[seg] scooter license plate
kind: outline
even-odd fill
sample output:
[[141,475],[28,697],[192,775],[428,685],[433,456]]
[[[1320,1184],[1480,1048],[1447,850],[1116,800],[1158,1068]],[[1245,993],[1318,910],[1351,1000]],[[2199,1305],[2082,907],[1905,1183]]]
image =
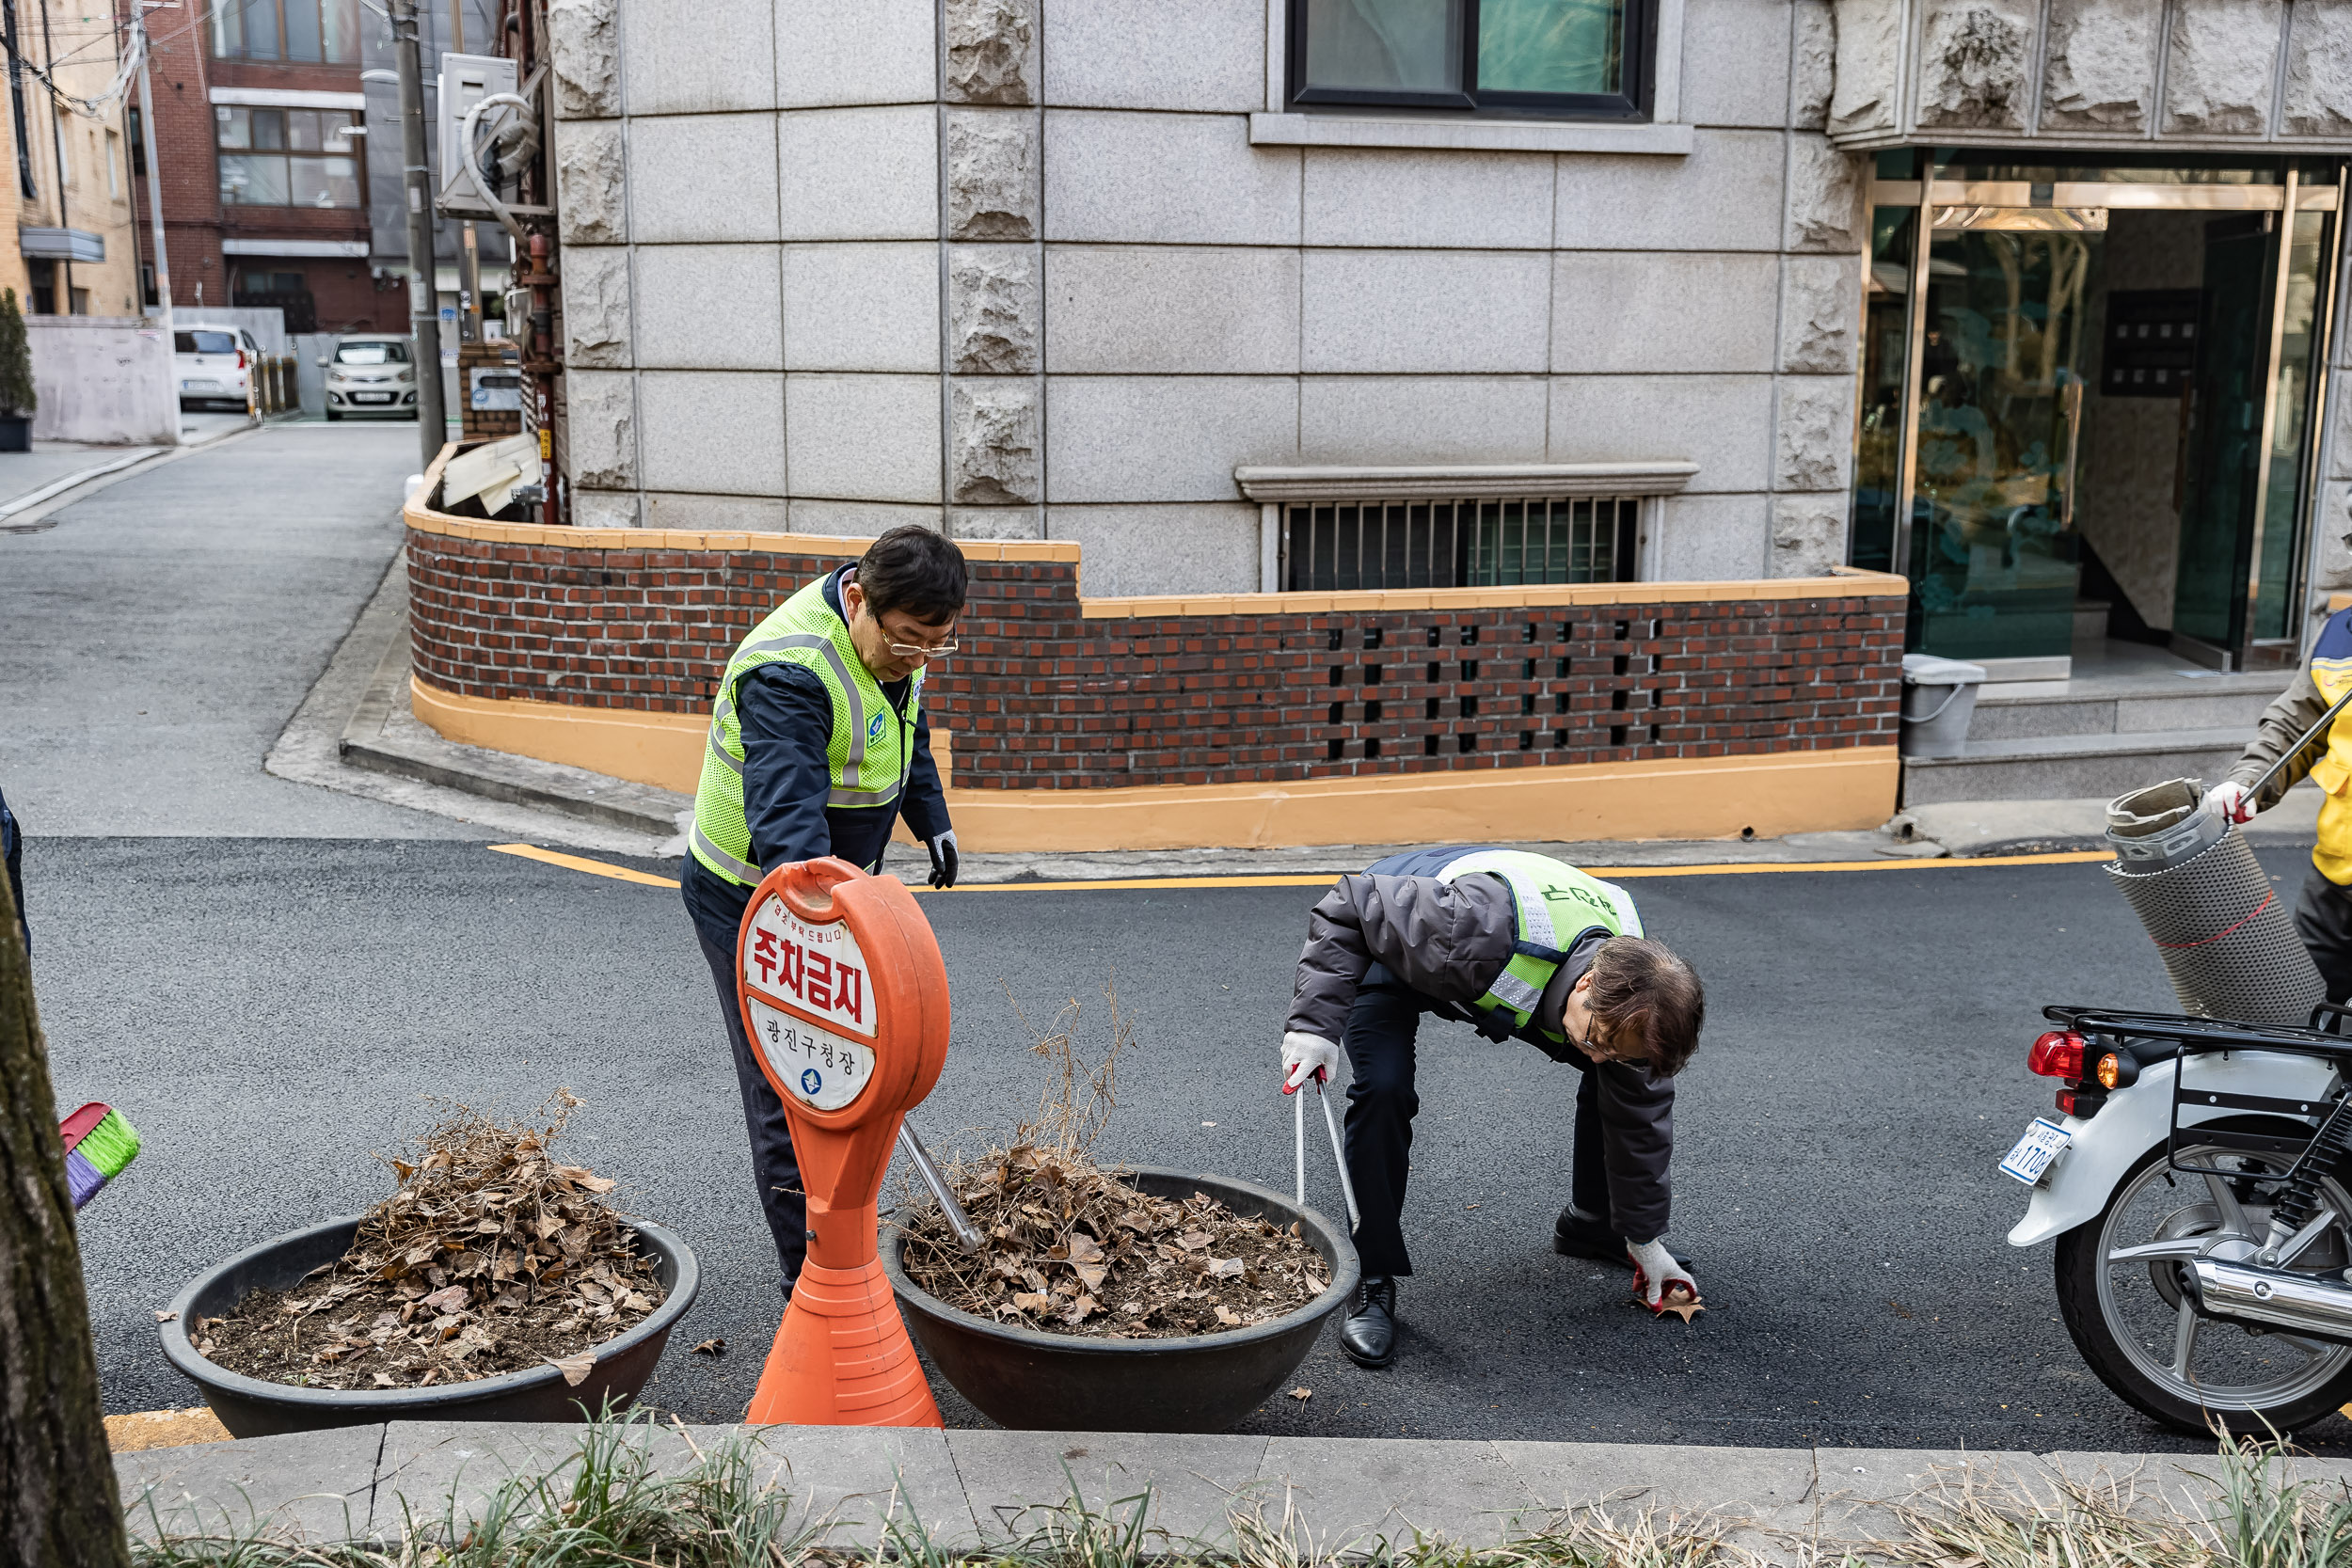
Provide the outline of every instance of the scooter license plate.
[[2058,1158],[2071,1143],[2072,1132],[2043,1118],[2037,1118],[1999,1164],[2000,1171],[2030,1186],[2039,1184]]

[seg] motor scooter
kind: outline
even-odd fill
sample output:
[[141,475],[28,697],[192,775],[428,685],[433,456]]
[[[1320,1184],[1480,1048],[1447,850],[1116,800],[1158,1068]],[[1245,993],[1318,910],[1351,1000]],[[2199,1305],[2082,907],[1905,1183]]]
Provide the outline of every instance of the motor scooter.
[[2322,1003],[2305,1028],[2060,1006],[2043,1010],[2054,1028],[2032,1043],[2028,1069],[2059,1082],[2053,1117],[2038,1117],[1999,1167],[2032,1189],[2026,1213],[2008,1236],[2015,1247],[2055,1240],[2055,1281],[2063,1321],[2079,1352],[2105,1385],[2137,1410],[2185,1432],[2296,1430],[2352,1402],[2352,1037],[2342,1032],[2352,1009]]

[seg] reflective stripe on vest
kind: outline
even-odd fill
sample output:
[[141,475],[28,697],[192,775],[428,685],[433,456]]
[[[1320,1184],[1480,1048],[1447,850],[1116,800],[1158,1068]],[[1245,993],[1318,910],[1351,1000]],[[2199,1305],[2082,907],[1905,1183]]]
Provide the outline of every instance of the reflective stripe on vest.
[[[1576,942],[1597,927],[1614,935],[1642,936],[1644,928],[1632,898],[1622,889],[1548,857],[1514,850],[1479,850],[1451,861],[1436,874],[1438,881],[1451,882],[1465,875],[1489,874],[1504,883],[1514,898],[1514,955],[1472,1007],[1498,1023],[1506,1016],[1515,1029],[1529,1026],[1546,989]],[[1549,1037],[1565,1037],[1547,1029]]]
[[762,872],[753,862],[744,797],[743,752],[737,695],[740,680],[763,665],[790,662],[814,671],[827,690],[834,719],[827,738],[829,808],[895,810],[901,800],[914,752],[914,729],[920,705],[922,671],[914,673],[904,712],[893,712],[888,699],[854,650],[845,623],[824,597],[825,578],[791,594],[743,639],[729,661],[714,698],[689,847],[706,868],[730,881],[755,885]]

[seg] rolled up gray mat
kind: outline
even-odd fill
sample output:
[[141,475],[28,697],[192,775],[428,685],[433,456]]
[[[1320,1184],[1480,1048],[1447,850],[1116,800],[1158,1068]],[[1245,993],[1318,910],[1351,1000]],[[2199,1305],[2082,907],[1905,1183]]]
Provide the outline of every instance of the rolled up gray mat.
[[2196,1016],[2302,1026],[2326,988],[2293,925],[2291,913],[2237,828],[2195,809],[2201,791],[2195,781],[2176,780],[2120,798],[2109,805],[2108,841],[2120,856],[2106,870],[2157,946],[2183,1009]]

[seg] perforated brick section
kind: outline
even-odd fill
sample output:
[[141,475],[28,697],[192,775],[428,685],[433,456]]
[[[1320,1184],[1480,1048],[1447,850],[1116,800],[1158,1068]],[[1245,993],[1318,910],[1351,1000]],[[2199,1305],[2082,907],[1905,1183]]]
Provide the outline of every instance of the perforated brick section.
[[[1895,743],[1904,604],[1892,595],[1476,610],[1261,613],[1094,620],[1081,616],[1073,563],[975,560],[960,652],[926,683],[933,721],[952,730],[957,785],[1025,789],[1293,781],[1310,777],[1712,756]],[[725,659],[751,625],[840,557],[758,551],[608,550],[498,543],[411,531],[409,548],[415,669],[425,682],[460,695],[643,710],[706,712]]]

